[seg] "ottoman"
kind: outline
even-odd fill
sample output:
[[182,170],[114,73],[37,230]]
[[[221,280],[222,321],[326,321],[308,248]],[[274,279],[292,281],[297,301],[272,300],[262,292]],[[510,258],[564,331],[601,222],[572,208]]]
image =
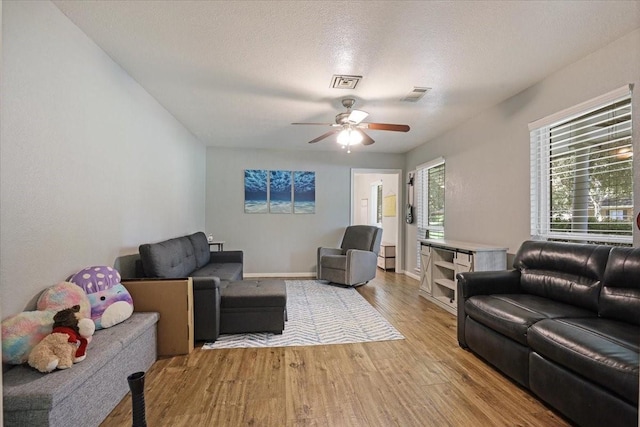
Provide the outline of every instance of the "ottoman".
[[283,333],[286,316],[286,286],[284,280],[242,280],[242,281],[220,282],[221,293],[220,314],[220,334],[259,332],[270,332],[278,334]]

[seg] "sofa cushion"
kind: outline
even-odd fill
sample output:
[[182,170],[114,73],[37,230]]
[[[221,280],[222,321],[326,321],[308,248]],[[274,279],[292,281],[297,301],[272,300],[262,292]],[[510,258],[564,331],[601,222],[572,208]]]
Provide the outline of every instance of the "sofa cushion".
[[603,245],[586,245],[539,241],[525,241],[516,254],[513,267],[521,271],[521,287],[525,292],[589,309],[597,312],[599,294],[607,260],[611,247]]
[[221,282],[221,309],[257,307],[259,308],[274,307],[279,307],[284,308],[286,305],[286,286],[284,280],[245,280],[243,281]]
[[193,245],[188,237],[180,237],[171,239],[157,243],[140,245],[139,250],[144,271],[147,277],[170,278],[181,278],[190,276],[192,271],[196,269],[196,259]]
[[198,232],[191,235],[187,236],[189,239],[193,247],[196,261],[196,268],[200,268],[208,264],[210,260],[210,250],[207,238],[203,232]]
[[241,280],[243,271],[243,263],[225,263],[221,264],[215,263],[211,263],[191,273],[193,277],[207,277],[214,276],[219,278],[224,281]]
[[469,298],[465,303],[465,313],[474,320],[524,345],[527,345],[527,331],[531,325],[544,319],[566,317],[596,317],[596,313],[577,307],[534,295],[522,294],[496,294],[494,295],[480,295]]
[[599,316],[624,321],[640,326],[640,248],[615,247],[611,250],[605,272],[599,305]]
[[562,366],[619,395],[630,402],[638,403],[639,354],[640,346],[638,338],[640,334],[640,327],[626,323],[608,319],[596,318],[566,319],[548,319],[540,321],[530,328],[528,336],[528,343],[532,350]]

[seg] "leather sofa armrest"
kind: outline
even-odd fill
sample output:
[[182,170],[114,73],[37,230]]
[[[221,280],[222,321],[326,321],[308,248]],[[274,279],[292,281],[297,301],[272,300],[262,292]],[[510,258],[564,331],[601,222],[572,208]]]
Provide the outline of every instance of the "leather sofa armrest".
[[457,283],[457,334],[459,345],[463,348],[467,348],[465,333],[466,316],[465,309],[465,303],[467,299],[475,295],[485,295],[511,293],[521,293],[520,280],[521,274],[519,270],[485,271],[459,273],[456,275]]
[[243,263],[243,251],[238,250],[236,251],[210,251],[210,263]]
[[506,293],[521,293],[520,282],[520,270],[508,270],[506,271],[490,271],[468,272],[460,273],[456,276],[458,285],[458,294],[465,299],[475,295],[486,295]]

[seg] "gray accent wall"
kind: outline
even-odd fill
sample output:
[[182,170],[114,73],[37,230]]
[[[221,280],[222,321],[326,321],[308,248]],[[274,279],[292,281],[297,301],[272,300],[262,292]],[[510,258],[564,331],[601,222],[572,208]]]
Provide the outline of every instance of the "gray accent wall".
[[[481,243],[508,247],[510,253],[515,252],[523,241],[530,238],[530,193],[529,138],[528,123],[573,106],[628,84],[636,84],[633,97],[634,125],[634,155],[635,183],[640,182],[640,124],[637,119],[640,102],[640,30],[636,30],[553,74],[526,90],[485,111],[467,122],[406,154],[405,170],[413,170],[417,165],[441,156],[446,160],[446,191],[445,196],[446,212],[445,233],[448,239]],[[406,237],[406,269],[412,271],[416,265],[416,225],[407,225],[405,229]],[[640,184],[634,187],[635,197],[635,214],[639,214]],[[640,244],[640,233],[635,229],[634,241],[636,246]]]
[[113,265],[116,257],[137,252],[138,245],[204,229],[206,151],[203,145],[51,3],[42,1],[24,2],[4,1],[2,5],[2,79],[0,163],[0,286],[1,311],[4,317],[34,307],[34,301],[42,290],[63,280],[74,272],[91,265]]
[[[244,251],[245,275],[279,276],[314,275],[316,270],[316,251],[319,246],[339,247],[345,227],[350,223],[351,168],[403,169],[404,155],[366,153],[366,148],[361,147],[348,154],[343,151],[324,152],[312,151],[276,151],[229,149],[208,147],[207,152],[206,209],[206,233],[212,233],[214,237],[225,241],[225,250],[240,249]],[[244,214],[244,169],[311,171],[316,172],[316,214]],[[306,143],[301,141],[303,148]]]

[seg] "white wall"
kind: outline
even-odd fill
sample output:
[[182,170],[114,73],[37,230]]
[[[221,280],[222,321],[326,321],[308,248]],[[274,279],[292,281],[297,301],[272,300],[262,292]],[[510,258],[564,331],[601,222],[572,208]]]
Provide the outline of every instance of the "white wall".
[[361,200],[367,198],[369,207],[369,217],[376,207],[371,205],[371,186],[375,183],[381,183],[383,187],[382,194],[383,199],[390,195],[396,195],[396,217],[383,216],[381,226],[383,230],[382,242],[397,245],[398,241],[398,222],[401,215],[403,214],[399,203],[402,193],[398,194],[398,178],[396,174],[370,173],[355,173],[354,198],[353,205],[356,212],[354,216],[354,224],[370,224],[369,218],[363,217],[359,212]]
[[[316,271],[316,251],[319,246],[339,247],[345,227],[350,223],[350,181],[352,168],[402,169],[405,155],[397,155],[366,153],[364,149],[348,154],[342,151],[333,152],[244,150],[215,148],[209,147],[207,151],[206,230],[213,233],[214,237],[226,240],[225,249],[240,249],[244,251],[245,275],[284,275],[309,274]],[[244,214],[244,173],[245,169],[316,171],[316,214]]]
[[[530,237],[529,164],[529,140],[528,123],[631,83],[636,85],[634,96],[634,111],[638,110],[640,95],[640,29],[624,37],[549,76],[530,88],[484,112],[449,132],[406,154],[405,170],[413,170],[415,166],[440,156],[446,159],[446,186],[445,201],[446,207],[445,236],[450,239],[498,245],[509,248],[510,253],[515,252],[522,242]],[[413,269],[416,263],[416,225],[406,225],[406,267]],[[639,125],[634,128],[634,152],[640,153]],[[636,182],[640,182],[640,156],[635,156]],[[635,200],[640,200],[639,186],[635,186]],[[638,202],[634,210],[638,215]],[[636,232],[636,245],[640,243]]]
[[58,282],[86,266],[100,264],[112,265],[118,256],[137,252],[137,245],[204,229],[205,147],[195,138],[49,1],[21,2],[3,2],[3,42],[0,167],[0,289],[2,314],[7,316],[31,307],[41,290]]

